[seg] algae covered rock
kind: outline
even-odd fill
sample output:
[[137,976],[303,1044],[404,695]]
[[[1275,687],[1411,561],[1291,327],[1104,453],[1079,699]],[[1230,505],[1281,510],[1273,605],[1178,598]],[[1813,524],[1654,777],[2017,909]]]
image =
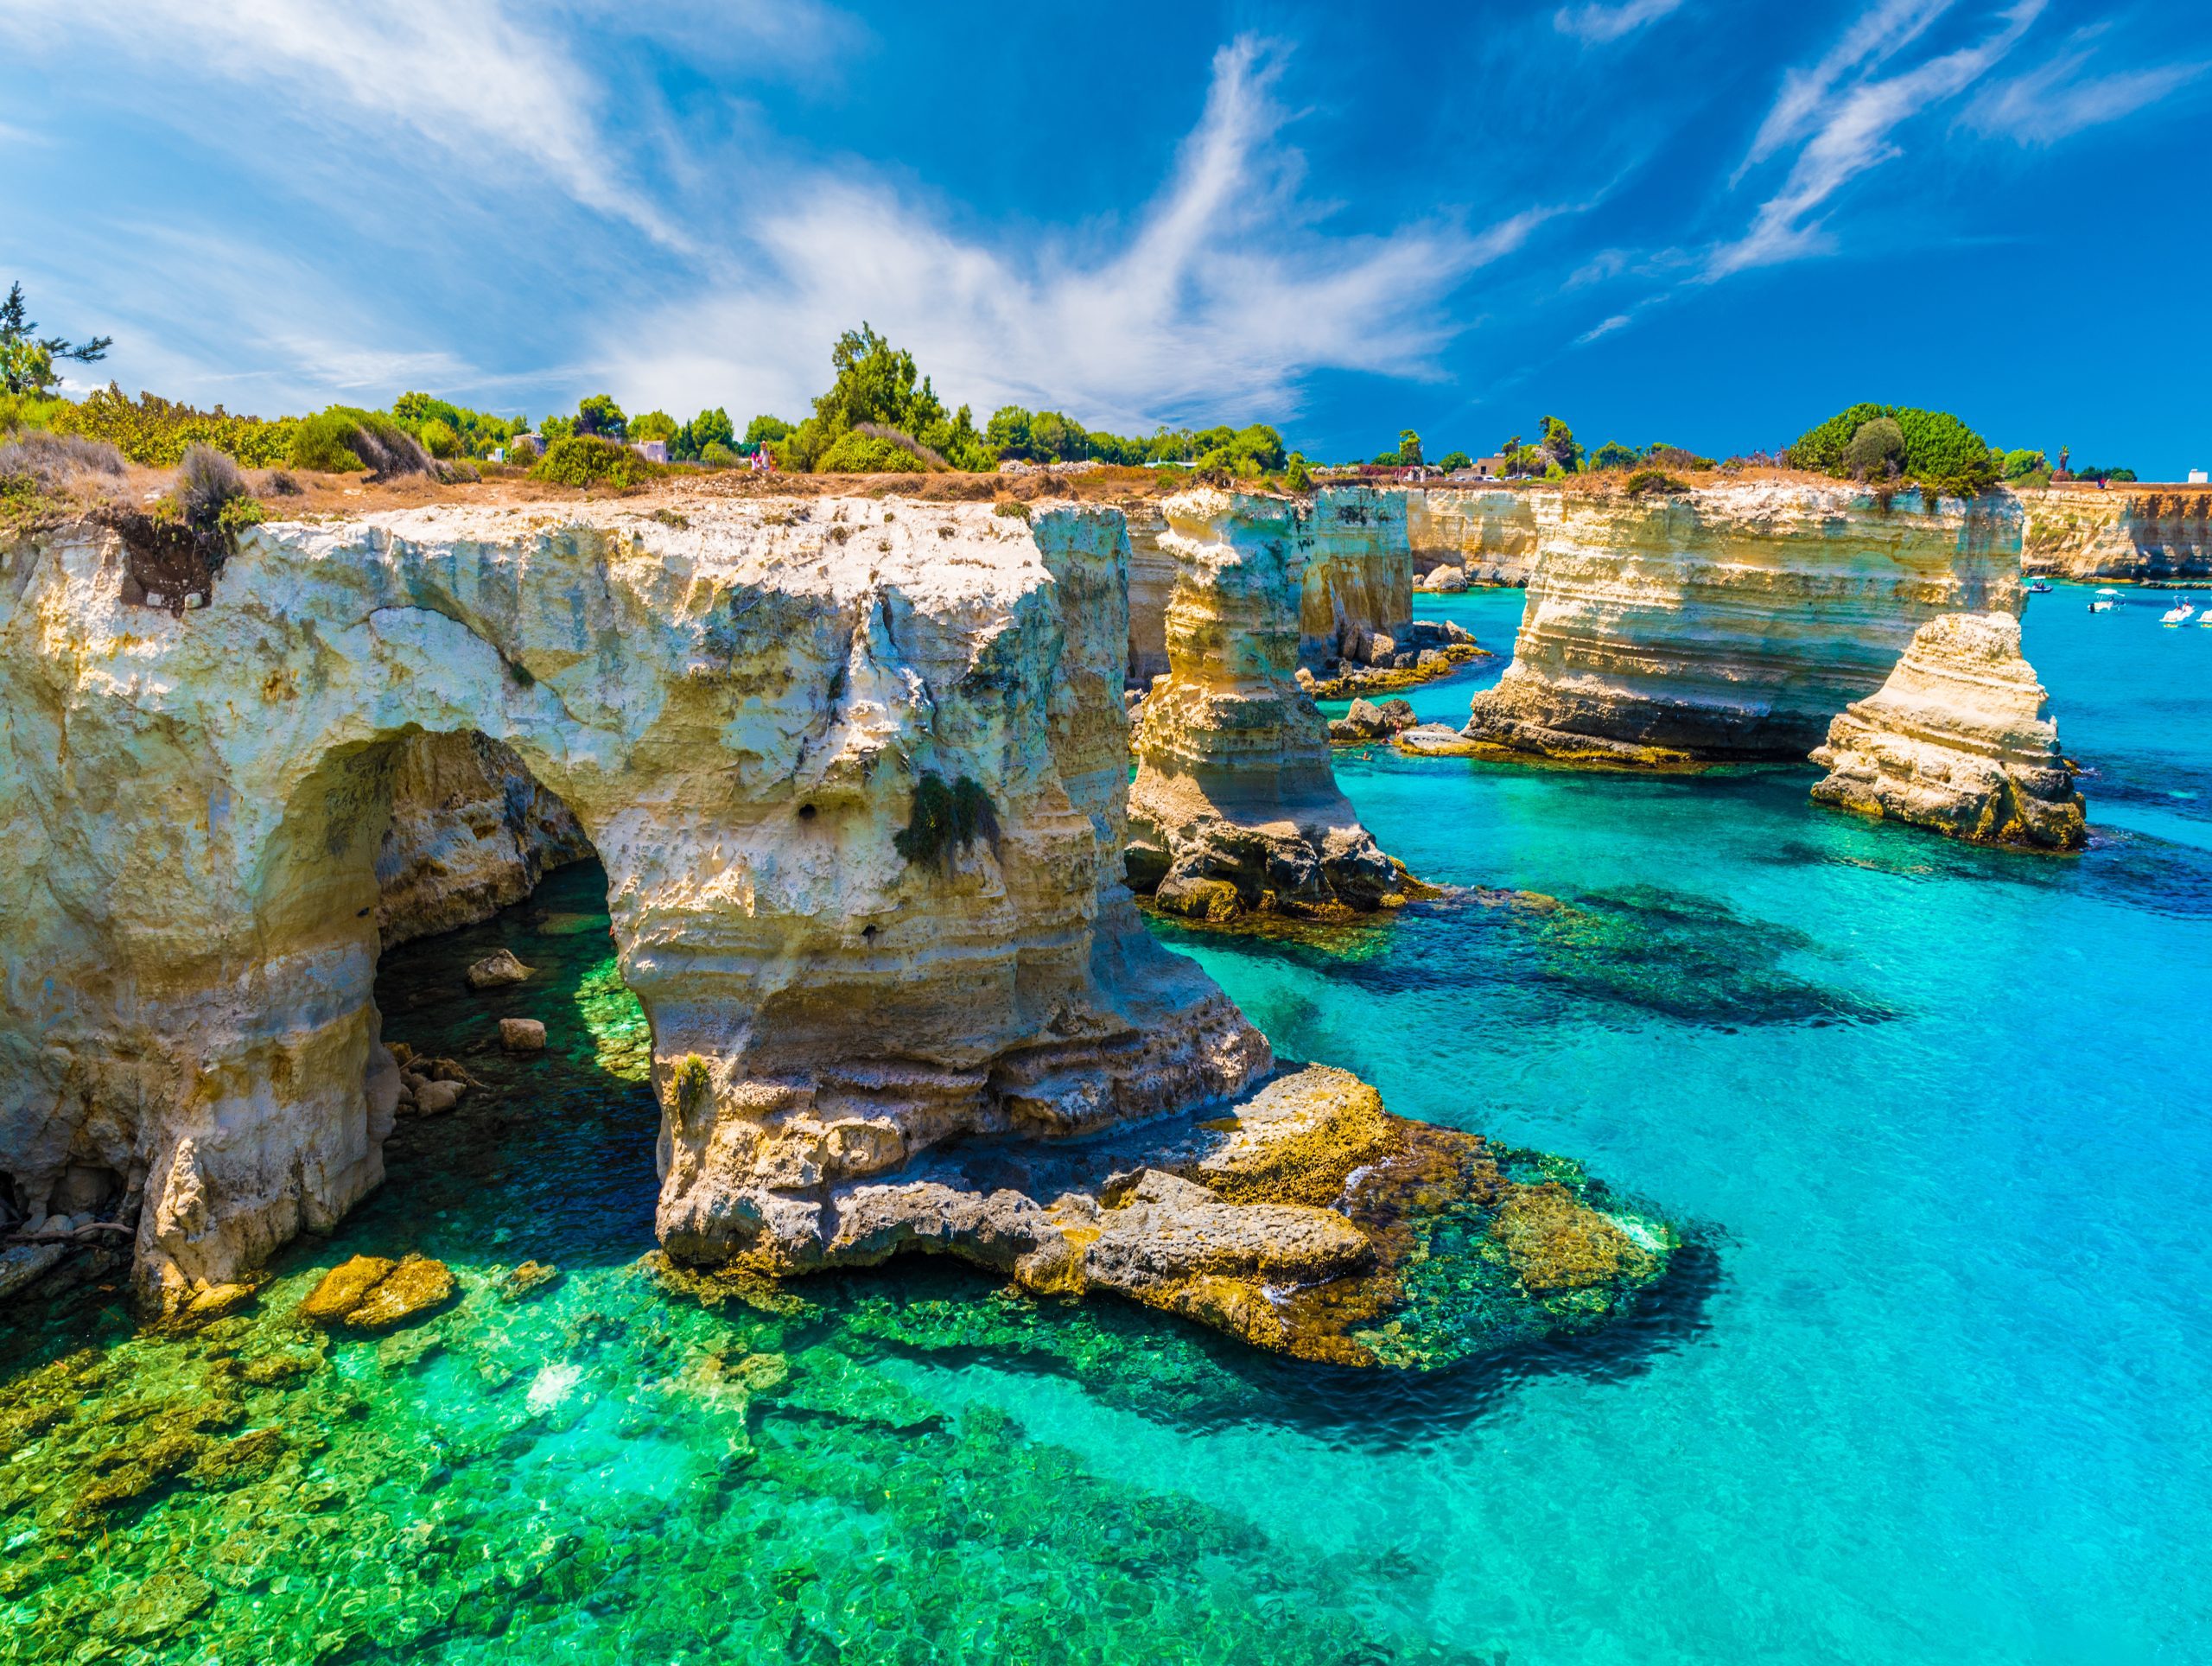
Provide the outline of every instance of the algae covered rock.
[[427,1314],[451,1300],[456,1288],[453,1275],[444,1262],[411,1254],[397,1262],[378,1256],[356,1256],[326,1275],[300,1307],[301,1316],[327,1326],[342,1324],[353,1329],[384,1331]]

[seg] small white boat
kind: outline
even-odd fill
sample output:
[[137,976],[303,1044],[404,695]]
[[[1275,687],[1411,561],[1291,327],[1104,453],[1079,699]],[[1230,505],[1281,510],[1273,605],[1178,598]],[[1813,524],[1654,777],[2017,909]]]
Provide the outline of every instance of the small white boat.
[[2088,610],[2093,614],[2115,610],[2119,603],[2113,599],[2095,599],[2088,603]]
[[2180,604],[2163,614],[2160,621],[2163,626],[2177,626],[2185,623],[2197,612],[2191,603],[2185,599]]
[[2121,592],[2114,587],[2099,587],[2094,593],[2098,595],[2110,597],[2118,596]]

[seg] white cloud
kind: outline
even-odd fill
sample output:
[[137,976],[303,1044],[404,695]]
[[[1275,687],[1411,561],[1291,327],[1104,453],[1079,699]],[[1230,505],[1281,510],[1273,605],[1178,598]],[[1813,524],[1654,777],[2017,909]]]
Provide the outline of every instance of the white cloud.
[[489,154],[544,175],[585,207],[622,219],[663,243],[680,247],[685,239],[611,162],[600,123],[601,87],[559,42],[512,14],[499,0],[392,0],[370,10],[342,0],[228,0],[213,6],[190,0],[143,0],[128,8],[86,7],[73,0],[11,0],[0,15],[0,30],[81,51],[83,33],[99,28],[110,49],[145,60],[162,69],[279,91],[293,112],[325,128],[346,128],[372,149],[385,149],[393,125],[457,159],[480,162]]
[[1967,124],[1986,134],[2009,137],[2025,145],[2048,145],[2088,127],[2121,118],[2160,100],[2212,67],[2205,62],[2185,62],[2103,74],[2086,74],[2093,54],[2086,48],[2063,53],[2031,71],[1988,87],[1976,98],[1965,114]]
[[1873,71],[1913,41],[1950,8],[1953,0],[1885,0],[1859,17],[1815,66],[1786,71],[1781,92],[1758,131],[1736,178],[1804,135],[1827,103],[1838,82],[1853,71]]
[[1677,10],[1683,0],[1625,0],[1615,4],[1589,3],[1575,7],[1561,7],[1554,15],[1554,25],[1560,32],[1572,34],[1592,43],[1610,42]]
[[1804,137],[1781,191],[1763,204],[1745,235],[1713,251],[1702,276],[1708,280],[1827,251],[1834,245],[1821,223],[1809,218],[1850,181],[1903,153],[1890,137],[1904,121],[1972,86],[2011,50],[2043,9],[2044,0],[2020,0],[2005,16],[2002,28],[1978,44],[1947,53],[1883,79],[1867,76],[1838,91],[1834,81],[1857,65],[1878,65],[1927,26],[1928,17],[1915,19],[1908,7],[1892,0],[1861,22],[1809,75],[1792,75],[1752,150],[1756,159],[1764,145]]
[[1610,316],[1591,329],[1576,338],[1573,345],[1580,347],[1591,343],[1607,334],[1627,326],[1632,321],[1629,314],[1620,314]]
[[1471,271],[1519,249],[1542,223],[1572,207],[1535,207],[1476,232],[1444,219],[1408,225],[1376,235],[1330,237],[1297,191],[1301,160],[1281,141],[1287,118],[1270,94],[1284,62],[1280,50],[1245,37],[1217,52],[1204,117],[1182,147],[1173,174],[1119,249],[1077,250],[1051,242],[1012,252],[954,232],[912,202],[866,175],[799,177],[753,220],[749,269],[718,280],[714,295],[610,324],[604,359],[629,366],[630,398],[671,405],[706,385],[740,391],[749,407],[796,413],[826,379],[828,347],[839,332],[868,320],[929,368],[941,393],[987,411],[997,403],[1052,404],[1092,424],[1139,427],[1178,413],[1287,413],[1306,374],[1325,367],[1421,376],[1459,327],[1446,298]]

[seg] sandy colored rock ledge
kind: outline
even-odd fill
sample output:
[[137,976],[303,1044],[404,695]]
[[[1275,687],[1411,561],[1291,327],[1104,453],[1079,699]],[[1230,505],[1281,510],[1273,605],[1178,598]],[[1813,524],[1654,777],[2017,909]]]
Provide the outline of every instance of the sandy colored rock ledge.
[[1845,706],[1877,690],[1920,626],[1944,612],[2019,611],[2020,510],[2010,495],[1933,501],[1916,490],[1879,494],[1861,486],[1758,481],[1640,499],[1598,486],[1562,494],[1531,577],[1514,662],[1498,685],[1474,696],[1465,734],[1471,742],[1561,761],[1641,766],[1804,757]]
[[680,1270],[692,1247],[679,1237],[667,1243],[677,1281],[711,1289],[714,1278],[779,1278],[830,1267],[875,1264],[903,1253],[945,1253],[1006,1274],[1029,1289],[1075,1295],[1103,1291],[1189,1318],[1273,1351],[1334,1364],[1424,1368],[1448,1364],[1499,1346],[1605,1322],[1663,1274],[1679,1240],[1666,1223],[1610,1195],[1570,1165],[1494,1147],[1478,1136],[1390,1116],[1375,1089],[1344,1071],[1313,1066],[1276,1079],[1220,1116],[1109,1134],[1091,1141],[945,1148],[893,1180],[856,1182],[809,1197],[755,1199],[749,1249],[707,1278]]
[[1204,489],[1167,501],[1170,531],[1160,542],[1179,561],[1175,588],[1166,621],[1171,672],[1136,708],[1132,741],[1138,767],[1129,794],[1127,870],[1131,885],[1171,911],[1205,921],[1271,910],[1313,915],[1391,906],[1402,897],[1402,868],[1378,849],[1333,779],[1326,723],[1298,681],[1299,609],[1309,543],[1301,534],[1302,508],[1291,498]]
[[2083,801],[2062,754],[2044,690],[2021,653],[2019,623],[2004,613],[1945,614],[1922,626],[1881,690],[1834,719],[1827,743],[1811,755],[1829,773],[1811,790],[1815,801],[1879,818],[1898,820],[1979,843],[2077,849],[2087,839]]
[[[1422,588],[1435,590],[1465,589],[1468,585],[1526,586],[1535,565],[1545,525],[1557,516],[1560,493],[1538,487],[1433,486],[1405,492],[1408,538],[1416,571],[1427,578]],[[1459,575],[1453,583],[1436,582],[1445,569]]]

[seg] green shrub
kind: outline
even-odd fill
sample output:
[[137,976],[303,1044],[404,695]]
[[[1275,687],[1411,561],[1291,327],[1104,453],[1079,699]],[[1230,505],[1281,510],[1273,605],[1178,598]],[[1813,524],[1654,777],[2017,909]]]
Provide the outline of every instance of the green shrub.
[[1608,442],[1596,448],[1590,456],[1589,465],[1592,469],[1599,471],[1633,470],[1642,459],[1634,448],[1616,442]]
[[578,487],[605,486],[626,490],[662,475],[666,471],[624,445],[593,436],[573,435],[551,443],[542,458],[530,471],[532,479]]
[[117,384],[73,404],[64,401],[50,415],[48,424],[55,432],[73,433],[114,445],[130,461],[149,467],[174,467],[192,443],[206,444],[251,467],[269,467],[285,461],[297,419],[232,416],[220,406],[206,411],[143,391],[135,402],[124,396]]
[[1690,489],[1683,481],[1658,469],[1644,468],[1632,473],[1624,483],[1624,489],[1632,496],[1639,497],[1655,494],[1670,495],[1687,493]]
[[836,438],[813,461],[812,472],[855,474],[927,472],[925,462],[890,439],[849,431]]
[[2047,468],[2047,460],[2040,450],[2016,448],[2005,454],[2001,469],[2002,477],[2009,480],[2018,480],[2037,470]]
[[440,418],[433,418],[423,423],[417,432],[418,440],[433,458],[451,459],[461,450],[461,436],[454,428]]
[[1861,424],[1845,449],[1844,462],[1846,470],[1856,480],[1886,479],[1902,472],[1906,452],[1903,428],[1891,417],[1877,417]]
[[1031,514],[1029,506],[1022,500],[1012,499],[1001,499],[995,504],[994,513],[999,516],[1017,518],[1026,522],[1030,521]]
[[674,1102],[678,1128],[689,1128],[706,1103],[711,1084],[709,1067],[699,1055],[694,1053],[686,1055],[673,1072]]
[[1313,490],[1313,482],[1309,468],[1302,454],[1292,454],[1284,479],[1285,489],[1292,493],[1303,493]]
[[980,836],[995,849],[1001,834],[995,807],[983,786],[964,774],[949,786],[939,774],[925,771],[916,782],[907,828],[894,835],[894,849],[908,863],[947,868],[954,849],[966,849]]
[[403,475],[438,473],[430,455],[411,433],[389,416],[354,407],[334,406],[296,423],[286,461],[290,467],[320,473],[340,474],[367,470],[378,482]]
[[739,466],[744,460],[738,453],[719,441],[709,442],[702,450],[699,460],[709,467],[723,468]]
[[1897,423],[1904,447],[1900,469],[1904,478],[1956,495],[1974,496],[1994,482],[1997,473],[1986,441],[1951,413],[1860,403],[1808,430],[1788,448],[1787,460],[1796,468],[1841,477],[1852,472],[1847,453],[1853,439],[1864,425],[1883,418]]

